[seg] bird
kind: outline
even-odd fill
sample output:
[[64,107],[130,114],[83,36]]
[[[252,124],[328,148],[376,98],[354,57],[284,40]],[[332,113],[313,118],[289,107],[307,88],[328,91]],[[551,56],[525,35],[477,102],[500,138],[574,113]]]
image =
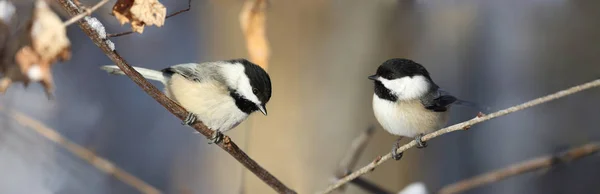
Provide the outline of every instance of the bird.
[[[259,111],[266,116],[267,112],[266,105],[271,98],[272,90],[270,76],[263,68],[246,59],[241,58],[237,59],[197,63],[186,63],[174,65],[160,70],[156,70],[139,67],[132,67],[146,79],[158,81],[164,85],[164,93],[188,111],[188,114],[181,124],[190,126],[199,120],[212,130],[216,132],[208,139],[215,143],[219,143],[223,138],[223,133],[235,127],[245,120],[251,113]],[[124,76],[124,72],[114,65],[105,65],[100,68],[111,74]]]
[[474,103],[458,99],[447,92],[442,90],[432,79],[429,73],[424,66],[412,60],[403,58],[393,58],[385,61],[378,67],[374,75],[367,77],[374,82],[374,92],[372,102],[373,111],[376,119],[385,130],[393,135],[400,136],[393,145],[392,152],[392,157],[396,160],[401,159],[403,153],[397,153],[400,140],[404,137],[414,138],[417,143],[417,148],[424,148],[428,144],[422,140],[423,135],[438,130],[445,126],[448,120],[450,109],[452,104],[472,105]]

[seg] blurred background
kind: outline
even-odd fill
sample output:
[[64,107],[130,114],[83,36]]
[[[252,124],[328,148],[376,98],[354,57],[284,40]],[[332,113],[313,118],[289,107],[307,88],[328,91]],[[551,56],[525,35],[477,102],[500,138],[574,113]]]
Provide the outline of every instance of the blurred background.
[[[270,115],[253,114],[246,122],[227,133],[249,156],[298,193],[314,193],[330,184],[338,163],[353,139],[371,124],[378,128],[358,162],[357,168],[388,152],[396,138],[382,130],[373,115],[371,104],[373,85],[367,78],[384,60],[397,57],[410,58],[424,65],[438,84],[458,97],[488,106],[494,111],[600,77],[600,28],[598,24],[600,1],[586,0],[382,0],[372,1],[350,0],[318,0],[290,1],[270,1],[267,18],[267,33],[272,51],[268,71],[273,82],[273,95],[267,107]],[[98,67],[112,63],[77,26],[67,28],[72,44],[73,56],[70,61],[55,65],[53,71],[56,87],[55,100],[48,100],[38,83],[25,88],[19,84],[13,85],[0,99],[1,107],[21,111],[44,123],[69,139],[95,152],[165,193],[275,193],[271,189],[226,153],[190,128],[180,125],[180,121],[146,94],[127,77],[109,76]],[[474,126],[471,131],[453,133],[431,140],[427,149],[410,149],[402,160],[387,162],[363,177],[391,191],[398,191],[414,181],[422,181],[433,193],[448,184],[521,161],[600,139],[600,90],[594,89]],[[144,33],[112,38],[119,53],[132,65],[160,69],[174,64],[248,57],[244,38],[240,29],[238,17],[243,0],[195,0],[190,11],[168,19],[162,28],[147,27]],[[0,124],[0,193],[92,193],[137,193],[135,189],[102,172],[30,129],[1,114]],[[543,173],[530,173],[472,190],[466,193],[600,193],[600,156],[598,154]],[[114,0],[94,13],[110,33],[129,31],[129,25],[122,26],[109,14]],[[475,117],[478,111],[457,106],[453,111],[449,125]],[[23,23],[30,15],[31,0],[17,0],[17,12]],[[186,8],[187,1],[162,0],[169,13]],[[349,186],[346,193],[367,193],[354,186]],[[98,1],[80,1],[87,6]]]

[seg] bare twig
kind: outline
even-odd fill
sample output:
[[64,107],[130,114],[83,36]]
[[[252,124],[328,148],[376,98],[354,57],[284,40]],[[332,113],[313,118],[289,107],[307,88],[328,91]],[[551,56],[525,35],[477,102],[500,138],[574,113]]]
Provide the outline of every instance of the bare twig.
[[[75,143],[64,137],[56,131],[40,122],[22,113],[12,110],[4,110],[2,112],[22,125],[30,128],[42,136],[63,147],[74,155],[87,162],[101,171],[112,176],[138,190],[139,192],[149,194],[156,194],[161,193],[160,191],[142,180],[120,168],[115,164],[108,160],[98,156],[86,148]],[[1,111],[4,108],[0,108]]]
[[89,9],[85,9],[84,12],[71,18],[63,23],[63,24],[65,27],[70,25],[85,17],[85,16],[92,15],[90,14],[99,8],[103,5],[107,3],[110,0],[102,0],[91,8]]
[[[450,126],[428,134],[422,137],[423,142],[429,140],[447,133],[467,129],[473,125],[492,119],[512,113],[528,108],[554,100],[560,98],[588,89],[600,86],[600,79],[592,81],[576,86],[542,97],[529,101],[525,103],[502,110],[486,115],[478,115],[476,118]],[[376,167],[391,158],[391,153],[389,153],[379,159],[372,162],[355,172],[347,176],[326,188],[325,190],[319,193],[328,193],[340,186],[358,177],[371,171]],[[398,154],[399,153],[403,152],[412,147],[416,146],[417,143],[413,140],[397,149]]]
[[540,157],[519,163],[508,166],[508,167],[493,171],[446,186],[440,190],[439,194],[450,194],[461,193],[471,189],[491,183],[500,181],[510,177],[541,169],[549,168],[555,165],[568,162],[573,161],[600,151],[600,145],[596,143],[590,143],[556,155],[546,156]]
[[266,69],[268,68],[270,53],[270,48],[268,40],[266,34],[266,11],[268,0],[245,0],[245,2],[240,13],[239,18],[241,28],[246,40],[246,44],[249,54],[250,60],[262,67],[262,68]]
[[[167,19],[174,16],[191,10],[191,1],[193,0],[188,0],[188,7],[185,9],[180,10],[174,13],[170,14],[165,17],[165,19]],[[124,32],[117,33],[111,34],[107,34],[108,39],[109,38],[112,37],[115,37],[127,35],[133,33],[133,31],[126,31]]]
[[[353,140],[346,154],[342,159],[339,164],[336,173],[336,178],[339,179],[351,173],[351,169],[355,166],[362,153],[366,147],[373,134],[375,130],[375,126],[370,126],[365,130],[357,137]],[[392,193],[369,181],[360,177],[356,177],[358,178],[352,180],[351,183],[370,193],[385,194]],[[337,192],[342,193],[346,189],[345,184],[336,189]]]
[[347,175],[356,164],[360,156],[366,147],[367,144],[374,132],[375,126],[370,126],[365,130],[357,137],[352,141],[351,145],[346,154],[344,158],[340,161],[336,174],[336,177],[341,178]]
[[[374,131],[374,126],[370,126],[365,130],[357,137],[353,140],[346,154],[339,163],[335,176],[338,179],[342,178],[350,173],[352,168],[355,166],[361,154],[364,150]],[[339,192],[343,192],[346,188],[343,186],[337,189]]]
[[[81,28],[91,39],[121,70],[148,94],[173,114],[180,119],[184,119],[188,113],[185,109],[167,97],[159,90],[145,79],[136,71],[114,50],[108,45],[105,40],[101,38],[96,30],[91,27],[89,23],[81,21],[77,22]],[[295,191],[291,190],[275,177],[253,160],[236,145],[228,136],[224,136],[224,140],[217,145],[226,151],[248,169],[253,172],[256,176],[270,186],[276,191],[280,193],[295,193]],[[80,8],[73,3],[72,0],[57,0],[70,15],[77,15],[81,13]],[[193,126],[199,133],[207,137],[211,137],[214,131],[205,126],[202,122],[196,122]]]

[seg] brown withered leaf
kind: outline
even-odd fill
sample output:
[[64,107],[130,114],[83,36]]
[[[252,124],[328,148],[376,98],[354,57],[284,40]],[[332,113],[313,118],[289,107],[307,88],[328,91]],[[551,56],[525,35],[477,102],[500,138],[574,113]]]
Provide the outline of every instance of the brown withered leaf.
[[48,96],[51,96],[53,92],[53,81],[51,71],[51,63],[41,57],[34,49],[29,46],[24,46],[16,53],[15,57],[15,61],[20,71],[20,75],[13,75],[13,77],[17,77],[21,79],[26,85],[31,81],[39,82],[43,85]]
[[155,25],[160,28],[164,23],[167,11],[165,6],[161,4],[158,0],[118,0],[113,7],[113,13],[117,19],[122,25],[126,23],[131,23],[132,31],[140,33],[143,33],[144,27],[147,25]]
[[26,87],[30,82],[40,82],[44,87],[49,98],[51,98],[54,86],[51,71],[51,66],[58,60],[68,60],[71,54],[70,49],[70,42],[66,34],[65,26],[58,16],[53,12],[44,0],[37,0],[33,11],[31,20],[28,23],[28,27],[24,29],[20,29],[14,36],[9,38],[6,47],[2,52],[3,57],[0,66],[0,71],[3,77],[0,81],[0,92],[5,92],[12,82],[23,82]]
[[54,63],[57,59],[62,61],[70,59],[70,42],[66,34],[66,28],[63,24],[62,20],[53,12],[44,0],[38,0],[35,5],[32,20],[30,24],[30,29],[31,43],[33,48],[39,55],[42,59],[48,63]]
[[268,40],[266,36],[266,8],[267,0],[246,0],[239,15],[240,25],[246,40],[246,45],[250,56],[250,60],[267,70],[270,54],[270,49]]

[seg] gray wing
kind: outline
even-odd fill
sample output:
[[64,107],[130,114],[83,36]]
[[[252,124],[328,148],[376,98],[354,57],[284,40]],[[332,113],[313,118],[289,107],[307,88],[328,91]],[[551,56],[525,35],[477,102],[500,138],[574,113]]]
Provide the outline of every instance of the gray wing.
[[169,67],[162,70],[162,72],[166,74],[171,75],[175,73],[181,75],[186,79],[198,82],[203,82],[209,80],[219,80],[218,67],[216,64],[208,63],[199,63],[201,64],[193,63],[188,63],[184,64],[180,64]]
[[430,93],[421,99],[421,103],[426,107],[424,108],[437,112],[443,112],[447,111],[449,106],[453,104],[471,107],[478,109],[480,111],[488,110],[490,108],[480,106],[476,103],[459,99],[451,95],[447,92],[441,89],[437,89],[436,91]]
[[436,112],[446,112],[451,104],[457,102],[458,100],[457,98],[449,94],[449,93],[439,89],[436,90],[431,92],[420,99],[421,103],[423,104],[425,108]]

